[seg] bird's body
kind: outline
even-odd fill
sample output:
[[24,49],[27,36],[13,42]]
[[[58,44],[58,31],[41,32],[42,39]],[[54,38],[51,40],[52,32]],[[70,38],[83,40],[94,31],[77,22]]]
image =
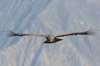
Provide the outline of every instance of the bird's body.
[[53,35],[49,35],[47,36],[46,37],[46,41],[42,43],[53,43],[63,40]]
[[9,30],[9,32],[8,36],[10,37],[17,36],[22,36],[20,37],[25,36],[34,36],[46,38],[46,41],[42,42],[45,43],[54,43],[62,40],[64,40],[58,37],[62,37],[66,36],[79,35],[90,35],[96,33],[94,32],[90,29],[90,30],[83,32],[78,32],[72,33],[68,33],[56,35],[47,35],[35,34],[19,34]]

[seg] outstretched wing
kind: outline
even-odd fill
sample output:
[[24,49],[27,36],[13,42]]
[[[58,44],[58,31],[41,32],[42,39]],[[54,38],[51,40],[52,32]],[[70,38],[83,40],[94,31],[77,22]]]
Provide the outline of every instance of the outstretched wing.
[[32,36],[43,37],[47,37],[45,35],[35,34],[22,34],[16,33],[10,30],[6,31],[8,32],[7,35],[8,37],[19,36]]
[[78,35],[94,35],[95,33],[95,31],[93,31],[94,27],[88,30],[89,31],[81,32],[69,33],[56,35],[56,37],[61,37],[65,36]]

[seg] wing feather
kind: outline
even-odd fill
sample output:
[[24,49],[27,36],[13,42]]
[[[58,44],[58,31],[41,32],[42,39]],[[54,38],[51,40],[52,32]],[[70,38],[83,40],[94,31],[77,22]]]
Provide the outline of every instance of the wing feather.
[[7,35],[8,37],[19,36],[33,36],[42,37],[46,37],[46,35],[36,34],[22,34],[16,33],[10,30],[9,30]]
[[72,33],[60,34],[55,37],[58,37],[68,36],[75,35],[88,35],[88,33],[86,32],[74,32],[76,33]]
[[79,35],[93,35],[97,32],[93,29],[95,29],[95,27],[92,28],[87,31],[83,32],[81,32],[69,33],[56,35],[56,37],[61,37],[66,36]]

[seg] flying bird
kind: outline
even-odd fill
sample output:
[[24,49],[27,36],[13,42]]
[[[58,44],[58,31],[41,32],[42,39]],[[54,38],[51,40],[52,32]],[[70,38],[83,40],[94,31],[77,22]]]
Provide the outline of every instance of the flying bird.
[[42,42],[45,43],[53,43],[58,42],[64,39],[59,38],[62,37],[66,36],[79,35],[92,35],[96,33],[92,31],[94,30],[90,29],[87,31],[81,32],[67,33],[55,35],[48,35],[34,34],[21,34],[14,32],[10,30],[7,31],[9,31],[8,35],[9,37],[20,36],[20,37],[25,36],[33,36],[46,38],[46,41]]

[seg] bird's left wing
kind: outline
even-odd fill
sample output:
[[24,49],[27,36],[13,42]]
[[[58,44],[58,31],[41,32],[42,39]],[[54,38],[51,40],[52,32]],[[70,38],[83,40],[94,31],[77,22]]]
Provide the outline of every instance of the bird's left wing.
[[68,33],[56,35],[56,37],[61,37],[65,36],[78,35],[94,35],[95,33],[94,28],[89,29],[88,31],[80,32]]

